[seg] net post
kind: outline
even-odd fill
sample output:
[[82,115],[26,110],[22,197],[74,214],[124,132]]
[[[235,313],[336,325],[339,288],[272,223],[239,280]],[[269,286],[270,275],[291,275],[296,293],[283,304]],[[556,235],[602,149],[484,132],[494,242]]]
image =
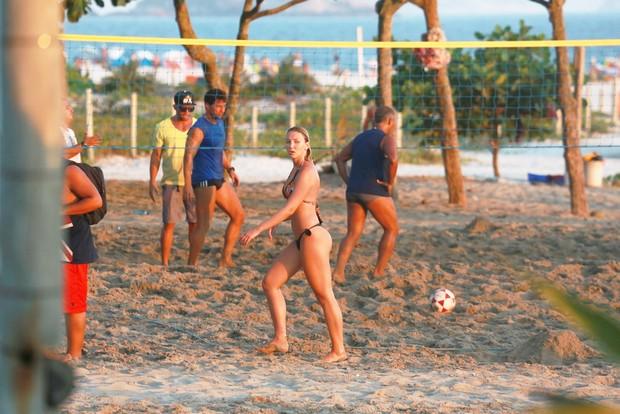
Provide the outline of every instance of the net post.
[[252,108],[251,129],[251,140],[253,148],[258,146],[258,110],[257,106],[253,106]]
[[584,99],[586,103],[585,110],[585,118],[584,131],[588,133],[591,131],[591,119],[592,117],[591,102],[589,98]]
[[332,127],[331,123],[332,113],[332,102],[330,97],[326,97],[325,100],[325,146],[329,149],[332,145],[332,138],[331,131]]
[[[358,80],[359,84],[358,87],[363,87],[364,67],[364,50],[361,46],[357,50],[358,75]],[[363,42],[363,28],[360,26],[356,26],[356,38],[357,42]]]
[[138,100],[136,92],[132,92],[131,95],[130,118],[130,153],[132,158],[137,158],[137,110]]
[[363,130],[364,128],[365,119],[367,114],[367,109],[368,111],[367,105],[362,105],[361,110],[360,126],[360,130]]
[[612,121],[613,125],[619,125],[620,96],[620,77],[615,77],[613,81],[613,92],[611,105]]
[[402,148],[402,140],[403,136],[402,123],[402,112],[397,112],[397,117],[396,122],[397,120],[396,131],[396,140],[397,148]]
[[289,127],[295,126],[296,122],[296,102],[292,99],[289,105]]
[[563,134],[563,113],[561,109],[557,109],[556,112],[555,132],[556,136],[561,138]]
[[[86,136],[93,136],[94,132],[94,118],[93,113],[94,113],[92,93],[92,88],[86,89],[85,108]],[[87,156],[90,162],[95,162],[95,151],[93,147],[88,147],[87,152]]]

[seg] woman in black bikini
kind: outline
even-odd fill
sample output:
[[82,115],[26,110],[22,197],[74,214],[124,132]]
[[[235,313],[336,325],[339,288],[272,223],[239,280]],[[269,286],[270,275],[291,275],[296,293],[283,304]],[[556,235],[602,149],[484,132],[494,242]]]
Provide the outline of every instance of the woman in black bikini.
[[308,133],[304,128],[293,126],[287,131],[286,138],[287,150],[293,162],[293,168],[282,190],[286,205],[271,217],[242,236],[240,240],[242,245],[246,246],[263,231],[268,230],[270,238],[272,229],[282,222],[290,218],[295,239],[280,253],[263,279],[262,286],[267,298],[275,332],[273,340],[257,350],[264,353],[286,353],[289,349],[286,332],[286,304],[281,288],[298,270],[303,270],[310,285],[323,309],[332,345],[331,352],[321,359],[325,362],[337,362],[345,360],[347,356],[344,348],[342,315],[332,289],[329,258],[332,242],[329,232],[321,225],[322,221],[318,213],[317,199],[320,186],[319,176],[312,160]]

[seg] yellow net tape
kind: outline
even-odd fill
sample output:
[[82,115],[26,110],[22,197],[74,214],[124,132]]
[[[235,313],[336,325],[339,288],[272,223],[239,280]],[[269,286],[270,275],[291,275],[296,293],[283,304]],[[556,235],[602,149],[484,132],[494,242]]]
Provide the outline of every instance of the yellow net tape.
[[436,42],[412,41],[395,41],[389,42],[367,41],[363,42],[351,41],[302,41],[280,40],[247,40],[225,39],[194,39],[150,37],[89,35],[75,34],[61,34],[58,39],[66,41],[82,42],[123,43],[159,45],[189,45],[222,46],[268,47],[287,48],[416,48],[444,48],[448,49],[463,48],[513,48],[599,46],[620,46],[620,39],[559,40],[515,41],[458,41]]

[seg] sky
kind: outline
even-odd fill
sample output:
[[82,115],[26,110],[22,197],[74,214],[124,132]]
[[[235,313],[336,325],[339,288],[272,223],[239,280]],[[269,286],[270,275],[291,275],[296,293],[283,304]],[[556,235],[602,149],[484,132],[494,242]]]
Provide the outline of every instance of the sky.
[[[529,0],[438,0],[440,15],[494,15],[518,13],[523,14],[546,14],[545,8]],[[375,0],[310,0],[292,8],[286,13],[301,15],[374,15],[374,8]],[[95,6],[92,10],[97,14],[126,13],[137,13],[151,15],[174,15],[173,8],[171,0],[133,0],[127,7],[116,7],[109,6],[102,10]],[[191,14],[212,16],[221,15],[239,15],[244,0],[186,0]],[[565,13],[599,13],[620,12],[620,0],[567,0],[564,7]],[[410,4],[405,6],[399,11],[400,15],[419,13],[419,9]],[[286,0],[266,0],[262,9],[278,6]],[[110,0],[105,1],[110,5]]]

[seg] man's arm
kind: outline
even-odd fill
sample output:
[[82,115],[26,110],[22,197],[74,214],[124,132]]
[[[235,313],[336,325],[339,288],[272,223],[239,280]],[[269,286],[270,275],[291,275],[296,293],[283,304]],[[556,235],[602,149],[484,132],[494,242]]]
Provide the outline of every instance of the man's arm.
[[387,187],[390,194],[396,179],[398,163],[397,150],[397,146],[395,134],[391,133],[385,136],[381,143],[381,149],[383,150],[385,158],[387,159],[387,176],[385,181],[379,183]]
[[352,141],[346,145],[337,155],[335,159],[336,164],[338,172],[344,183],[348,185],[348,175],[346,166],[346,162],[352,158]]
[[226,152],[227,151],[223,151],[223,166],[224,170],[228,173],[233,182],[233,184],[235,187],[239,185],[239,178],[236,173],[235,168],[232,166],[231,161],[228,156]]
[[183,161],[184,187],[184,197],[188,200],[193,198],[193,192],[191,178],[193,167],[193,160],[197,152],[204,137],[203,132],[198,128],[192,128],[190,130],[185,149]]
[[82,152],[84,146],[96,146],[101,144],[102,140],[97,134],[92,136],[85,136],[83,141],[73,146],[64,148],[63,153],[65,159],[69,159],[74,157]]
[[102,206],[102,200],[100,195],[93,183],[79,167],[75,165],[70,165],[65,168],[65,184],[67,188],[76,198],[64,206],[64,215],[73,215],[84,214],[93,211]]
[[159,193],[159,189],[156,180],[157,174],[159,170],[161,158],[162,151],[162,147],[154,147],[151,153],[150,163],[149,168],[149,195],[152,200],[156,202],[155,195]]

